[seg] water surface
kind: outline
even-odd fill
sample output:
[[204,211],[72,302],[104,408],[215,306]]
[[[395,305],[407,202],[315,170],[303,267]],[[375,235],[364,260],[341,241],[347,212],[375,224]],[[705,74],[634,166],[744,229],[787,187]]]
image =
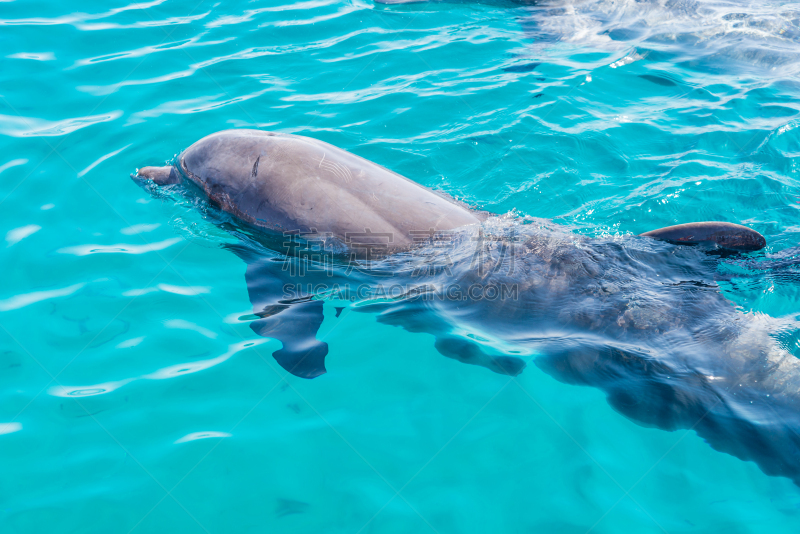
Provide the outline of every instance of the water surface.
[[[641,427],[612,410],[599,390],[560,383],[531,365],[516,379],[440,356],[431,337],[378,323],[374,316],[329,308],[318,337],[329,344],[328,375],[309,381],[287,375],[269,356],[280,343],[253,335],[242,261],[218,245],[233,241],[190,202],[155,199],[128,178],[137,167],[167,161],[198,138],[224,128],[250,127],[308,135],[327,141],[487,210],[548,218],[594,238],[630,234],[691,220],[726,220],[751,226],[766,236],[769,246],[761,257],[790,257],[799,240],[798,8],[781,2],[549,2],[526,7],[492,2],[381,6],[366,2],[188,2],[156,1],[107,8],[88,3],[0,2],[0,208],[4,281],[0,288],[0,463],[0,523],[6,532],[137,532],[320,532],[621,532],[794,532],[800,515],[800,490],[787,479],[765,475],[755,465],[714,450],[694,433]],[[791,318],[798,314],[798,285],[790,267],[724,284],[724,294],[744,311]]]

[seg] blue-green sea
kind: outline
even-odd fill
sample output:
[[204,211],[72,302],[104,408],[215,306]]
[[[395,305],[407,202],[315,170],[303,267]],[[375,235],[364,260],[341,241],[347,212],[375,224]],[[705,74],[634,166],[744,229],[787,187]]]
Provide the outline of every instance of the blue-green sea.
[[[543,217],[591,237],[635,234],[684,221],[720,220],[744,224],[763,233],[769,245],[760,258],[786,257],[800,241],[800,5],[776,0],[721,1],[550,0],[529,5],[477,2],[383,5],[366,0],[77,2],[0,0],[0,533],[274,532],[279,533],[679,533],[791,533],[800,529],[800,488],[786,478],[768,476],[752,463],[715,450],[690,430],[667,431],[637,425],[612,409],[601,390],[560,383],[531,364],[516,379],[440,356],[432,337],[379,323],[374,315],[337,310],[328,302],[318,339],[328,343],[327,374],[309,381],[286,373],[271,356],[281,342],[254,334],[242,260],[220,246],[235,240],[191,202],[153,196],[129,178],[139,167],[162,164],[205,135],[228,128],[254,128],[317,137],[489,212]],[[800,315],[798,278],[765,273],[721,288],[741,311],[787,318]]]

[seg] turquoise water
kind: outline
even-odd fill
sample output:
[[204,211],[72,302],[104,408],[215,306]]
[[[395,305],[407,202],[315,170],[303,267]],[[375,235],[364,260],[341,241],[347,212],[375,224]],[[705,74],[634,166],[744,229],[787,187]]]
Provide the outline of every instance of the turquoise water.
[[[768,238],[767,256],[777,256],[800,242],[800,139],[797,6],[775,2],[740,4],[556,3],[531,7],[462,3],[380,7],[368,2],[188,2],[156,1],[121,7],[17,1],[0,3],[0,213],[4,278],[0,290],[0,523],[3,532],[498,532],[795,532],[800,521],[800,489],[785,478],[765,476],[755,465],[714,450],[692,432],[639,427],[610,408],[599,390],[561,384],[531,365],[516,379],[442,357],[433,347],[433,337],[379,324],[373,316],[328,308],[318,338],[330,344],[326,375],[310,381],[288,375],[270,356],[280,343],[253,335],[242,261],[218,245],[234,241],[188,202],[154,198],[128,178],[139,166],[161,164],[202,136],[224,128],[251,127],[320,138],[487,210],[550,218],[589,236],[628,234],[691,220],[727,220],[752,226]],[[782,317],[800,312],[798,287],[791,277],[764,275],[724,289],[742,309]]]

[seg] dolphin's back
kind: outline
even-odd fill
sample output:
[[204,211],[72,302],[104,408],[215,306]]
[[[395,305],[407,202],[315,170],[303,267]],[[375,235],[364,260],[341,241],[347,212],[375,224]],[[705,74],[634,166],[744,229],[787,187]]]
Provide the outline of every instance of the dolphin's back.
[[330,234],[346,243],[357,245],[384,245],[390,252],[410,247],[422,232],[448,230],[479,222],[478,217],[466,208],[452,202],[386,168],[324,142],[300,136],[253,130],[227,130],[204,137],[184,151],[181,158],[181,170],[224,210],[255,226],[281,232]]

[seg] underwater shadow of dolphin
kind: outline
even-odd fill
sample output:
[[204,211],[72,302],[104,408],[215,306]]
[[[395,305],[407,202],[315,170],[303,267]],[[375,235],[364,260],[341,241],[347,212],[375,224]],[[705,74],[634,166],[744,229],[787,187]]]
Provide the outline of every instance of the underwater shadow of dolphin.
[[316,339],[325,300],[332,299],[353,310],[376,314],[380,322],[434,335],[436,349],[448,357],[510,375],[520,374],[529,360],[560,381],[603,389],[614,409],[638,423],[665,429],[692,428],[717,449],[757,463],[765,473],[788,477],[800,485],[800,411],[800,372],[797,359],[770,335],[796,329],[795,322],[738,312],[719,290],[716,251],[755,251],[766,245],[763,237],[753,230],[727,222],[695,223],[657,230],[640,237],[589,239],[542,220],[490,216],[435,193],[391,171],[328,144],[304,137],[251,130],[217,132],[193,144],[169,167],[144,167],[135,178],[153,187],[170,186],[207,196],[211,204],[239,220],[228,228],[240,241],[227,247],[247,263],[246,280],[256,319],[250,325],[257,334],[278,339],[284,346],[273,355],[281,366],[296,376],[312,378],[323,374],[328,345]]

